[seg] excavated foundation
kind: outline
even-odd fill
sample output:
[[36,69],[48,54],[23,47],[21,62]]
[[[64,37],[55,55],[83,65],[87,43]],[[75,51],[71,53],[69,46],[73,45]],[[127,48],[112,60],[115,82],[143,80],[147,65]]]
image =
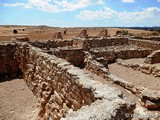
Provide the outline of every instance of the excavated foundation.
[[[116,61],[121,59],[146,58],[153,51],[152,47],[139,47],[131,41],[126,38],[98,38],[96,39],[84,39],[79,43],[82,45],[77,45],[76,39],[70,40],[36,42],[24,42],[4,43],[0,44],[0,55],[4,57],[0,60],[1,64],[0,77],[13,76],[17,77],[22,72],[26,83],[36,97],[39,104],[39,119],[43,119],[50,120],[50,119],[57,120],[61,119],[64,120],[88,120],[93,119],[100,120],[104,119],[111,120],[126,120],[132,119],[136,105],[140,105],[145,108],[149,110],[160,110],[159,102],[160,93],[159,89],[153,90],[142,85],[143,86],[136,85],[134,82],[123,79],[111,70],[110,69],[109,63],[117,62],[119,65],[121,62]],[[139,104],[138,104],[138,99],[140,99]]]

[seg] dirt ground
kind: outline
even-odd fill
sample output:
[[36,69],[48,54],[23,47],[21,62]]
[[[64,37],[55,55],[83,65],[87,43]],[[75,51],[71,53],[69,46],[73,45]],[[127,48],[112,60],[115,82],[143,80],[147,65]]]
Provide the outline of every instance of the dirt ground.
[[25,83],[23,79],[13,79],[13,80],[2,82],[0,82],[0,120],[34,120],[37,118],[38,114],[37,100],[36,98],[28,87]]
[[[31,41],[34,40],[47,40],[52,39],[54,33],[60,31],[62,33],[63,39],[68,39],[75,38],[81,30],[86,29],[87,29],[89,35],[91,36],[95,36],[99,34],[104,28],[63,28],[45,27],[39,27],[31,26],[26,27],[20,26],[15,27],[9,26],[11,27],[5,26],[0,26],[0,41],[8,41],[12,38],[19,37],[28,37]],[[130,34],[131,33],[137,35],[141,33],[151,33],[151,31],[139,30],[125,29],[128,30]],[[105,28],[108,30],[108,34],[111,36],[113,36],[115,35],[117,30],[122,30],[118,28]],[[18,32],[17,34],[13,34],[13,30],[15,29],[19,31]],[[64,30],[67,30],[66,34],[64,34]]]
[[140,85],[147,88],[154,90],[160,90],[160,81],[158,77],[154,77],[153,75],[149,75],[145,74],[140,71],[134,70],[132,68],[128,68],[117,64],[118,63],[112,63],[114,64],[109,64],[109,71],[118,77],[130,82],[136,85]]
[[[127,59],[123,61],[129,64],[137,63],[140,64],[145,64],[143,65],[148,64],[144,62],[146,58],[136,58],[132,59]],[[154,63],[156,64],[151,64],[157,67],[160,67],[160,63]]]

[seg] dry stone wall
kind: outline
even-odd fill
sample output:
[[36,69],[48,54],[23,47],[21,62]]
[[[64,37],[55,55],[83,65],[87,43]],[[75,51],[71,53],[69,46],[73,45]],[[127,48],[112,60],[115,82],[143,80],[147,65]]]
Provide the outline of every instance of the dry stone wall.
[[160,67],[159,67],[155,65],[147,64],[133,63],[127,63],[123,60],[121,59],[117,59],[117,63],[120,65],[124,65],[122,66],[133,68],[134,70],[138,70],[141,71],[146,74],[151,74],[155,76],[156,77],[160,77]]
[[7,77],[11,76],[12,77],[17,76],[17,73],[18,75],[20,71],[19,70],[19,66],[18,68],[19,63],[15,57],[16,45],[15,43],[1,43],[0,46],[0,78],[6,77],[9,76]]
[[160,49],[160,42],[156,41],[146,40],[141,40],[133,39],[129,39],[128,42],[129,44],[134,45],[145,48],[149,48],[153,50],[153,51],[156,50]]
[[108,35],[108,30],[106,29],[104,29],[97,35],[103,37],[107,37]]
[[[84,70],[87,70],[105,79],[121,86],[135,94],[141,99],[142,104],[148,108],[157,107],[157,102],[159,105],[159,92],[155,93],[155,91],[150,91],[146,89],[128,82],[115,76],[108,71],[106,62],[113,61],[118,58],[126,59],[130,58],[141,57],[145,57],[151,53],[152,47],[145,49],[138,47],[138,49],[129,48],[129,49],[110,50],[94,51],[90,50],[93,48],[100,47],[106,47],[113,46],[113,48],[118,45],[124,45],[128,46],[128,38],[118,38],[100,39],[96,38],[96,40],[84,40],[83,47],[82,49],[73,49],[73,41],[56,41],[34,42],[29,42],[30,44],[24,42],[22,43],[17,42],[13,44],[8,43],[4,45],[0,48],[0,52],[2,56],[6,56],[6,61],[11,59],[11,61],[4,65],[7,69],[11,66],[16,66],[11,62],[13,61],[16,63],[17,69],[16,71],[20,69],[24,74],[25,81],[29,87],[37,97],[40,109],[39,114],[39,119],[53,119],[57,120],[61,119],[67,120],[84,119],[84,114],[86,119],[90,119],[94,118],[99,119],[117,120],[122,119],[127,119],[125,115],[127,113],[133,113],[136,104],[126,100],[121,90],[115,88],[108,85],[94,80],[90,74]],[[90,49],[88,52],[84,51],[88,46]],[[96,61],[99,59],[99,61],[103,60],[102,64]],[[83,65],[84,69],[79,69],[81,68],[80,64]],[[66,46],[72,46],[72,50],[70,47],[63,47]],[[151,104],[152,103],[156,105],[148,104],[148,100]],[[9,50],[11,52],[5,52]],[[5,59],[0,62],[2,63]],[[2,71],[4,69],[0,69]]]
[[101,38],[103,39],[99,38],[100,39],[96,38],[97,39],[91,38],[93,39],[88,39],[84,40],[83,47],[83,49],[85,49],[99,47],[113,46],[116,45],[114,46],[119,45],[123,45],[128,44],[128,39],[126,38]]
[[46,41],[39,41],[29,42],[30,44],[36,47],[41,48],[47,48],[47,49],[59,47],[69,46],[73,46],[73,40],[50,40]]
[[109,70],[106,68],[107,67],[93,59],[93,57],[89,52],[85,52],[85,61],[84,59],[85,65],[85,69],[95,74],[104,78],[107,78],[105,77],[109,74]]
[[147,63],[153,64],[156,63],[160,63],[160,50],[158,50],[153,52],[148,56],[147,57],[145,61]]
[[123,59],[138,58],[144,58],[148,56],[151,52],[151,50],[144,49],[140,48],[141,49],[131,49],[133,50],[129,49],[114,50],[98,51],[94,50],[96,51],[90,51],[90,53],[96,57],[93,58],[95,58],[100,62],[103,64],[110,63],[108,62],[113,62],[117,59],[119,58]]
[[[29,53],[24,54],[23,49],[18,49],[22,47],[20,44],[17,49],[17,54],[19,54],[21,59],[22,63],[26,62],[24,67],[23,65],[23,67],[25,75],[25,80],[26,82],[33,92],[37,97],[40,104],[41,110],[39,114],[40,116],[45,118],[49,116],[53,119],[60,119],[60,118],[65,116],[66,112],[70,109],[76,110],[81,108],[84,105],[89,105],[96,100],[93,95],[93,94],[90,89],[84,88],[81,87],[83,86],[78,84],[76,79],[78,79],[75,75],[71,73],[71,69],[76,70],[71,64],[64,60],[50,55],[46,53],[43,53],[39,50],[38,52],[37,48],[30,48],[28,52]],[[28,56],[30,57],[25,57]]]
[[62,34],[61,32],[56,32],[55,34],[54,32],[53,39],[63,39]]
[[[64,60],[53,55],[48,55],[50,54],[45,53],[40,49],[31,46],[25,43],[18,43],[17,47],[16,54],[19,55],[20,65],[24,72],[24,76],[25,80],[29,87],[37,97],[40,105],[41,109],[38,116],[42,119],[51,119],[58,120],[62,118],[69,120],[72,114],[77,114],[72,118],[77,119],[81,119],[85,116],[79,116],[82,114],[86,114],[86,110],[91,113],[86,116],[87,119],[94,117],[94,114],[90,114],[93,112],[96,114],[99,119],[113,119],[120,119],[118,118],[126,119],[125,113],[132,113],[134,108],[135,108],[135,104],[130,102],[123,99],[123,93],[119,90],[103,84],[102,83],[98,83],[92,79],[92,77],[83,70],[79,69],[80,68],[75,67],[65,60]],[[103,112],[100,111],[92,111],[94,106],[99,108],[97,103],[100,103],[103,102],[103,106],[108,106],[109,103],[110,105],[108,108],[106,107],[103,108]],[[70,111],[78,111],[76,112],[68,112]],[[84,106],[88,104],[90,106]],[[101,116],[102,113],[105,116]],[[67,115],[69,117],[64,117]],[[99,100],[99,102],[95,101]]]
[[46,52],[52,55],[54,55],[58,57],[62,58],[73,64],[74,66],[82,68],[85,66],[84,61],[84,53],[83,49],[71,48],[70,50],[68,47],[65,47],[61,48],[51,49],[47,51]]
[[160,41],[160,36],[151,36],[149,37],[133,37],[131,38],[135,39],[148,40],[156,41]]
[[86,29],[83,30],[75,37],[84,38],[88,37],[88,34]]
[[140,85],[135,85],[131,82],[129,82],[116,76],[112,74],[108,74],[110,75],[107,75],[110,81],[112,81],[116,84],[121,86],[130,91],[138,97],[140,98],[139,101],[141,105],[148,109],[153,110],[159,110],[160,108],[160,91],[155,90],[151,90],[143,87]]

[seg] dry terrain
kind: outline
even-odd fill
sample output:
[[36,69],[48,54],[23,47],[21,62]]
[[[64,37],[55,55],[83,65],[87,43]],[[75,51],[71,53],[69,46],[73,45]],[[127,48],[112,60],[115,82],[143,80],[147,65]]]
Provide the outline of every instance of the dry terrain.
[[[47,27],[5,27],[1,26],[0,29],[0,41],[4,41],[9,40],[12,38],[19,37],[27,37],[31,40],[47,40],[52,39],[54,33],[60,31],[62,33],[63,39],[70,39],[76,37],[79,32],[84,29],[87,29],[88,33],[90,36],[94,36],[98,35],[101,30],[105,28],[61,28]],[[140,35],[142,33],[151,33],[151,31],[139,30],[125,29],[129,31],[129,33],[136,35]],[[107,28],[108,32],[108,34],[112,36],[115,35],[117,30],[122,30],[118,28]],[[15,29],[19,31],[18,32],[17,34],[13,34],[13,30]],[[67,29],[67,34],[64,34],[64,30],[65,30]]]
[[[118,28],[107,28],[108,32],[102,28],[62,28],[27,26],[28,27],[20,26],[15,27],[11,26],[0,26],[0,110],[0,120],[59,120],[64,117],[64,120],[74,120],[105,119],[109,120],[113,119],[132,120],[158,120],[160,117],[160,80],[160,37],[156,36],[148,37],[144,36],[140,38],[137,36],[144,34],[148,35],[154,33],[150,31],[126,29],[131,35],[135,35],[135,37],[129,35],[112,37],[115,36],[117,30],[122,30]],[[13,29],[18,30],[18,34],[13,34]],[[17,40],[12,41],[11,39],[18,37]],[[23,74],[23,80],[18,77]],[[139,115],[140,118],[131,115]],[[62,33],[63,40],[60,38]],[[52,39],[54,35],[56,39]],[[20,37],[28,37],[25,39]],[[27,41],[29,37],[30,42]]]
[[26,84],[23,79],[15,79],[7,81],[3,82],[0,82],[0,120],[35,120],[37,117],[38,113],[37,100],[36,98]]

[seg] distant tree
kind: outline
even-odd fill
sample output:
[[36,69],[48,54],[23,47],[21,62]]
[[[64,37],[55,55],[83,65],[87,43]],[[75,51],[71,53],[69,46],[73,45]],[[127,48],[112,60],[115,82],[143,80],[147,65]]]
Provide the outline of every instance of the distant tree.
[[117,30],[116,32],[116,36],[117,35],[121,34],[121,30]]
[[121,31],[122,35],[128,35],[128,31],[127,30],[123,30]]
[[158,36],[159,35],[158,31],[153,31],[155,32],[152,32],[153,37],[154,36]]
[[22,30],[25,31],[25,29]]
[[129,34],[127,30],[117,30],[116,33],[116,35],[128,35]]
[[13,31],[14,35],[18,33],[18,31],[14,29]]
[[66,34],[66,30],[64,30],[64,34]]

